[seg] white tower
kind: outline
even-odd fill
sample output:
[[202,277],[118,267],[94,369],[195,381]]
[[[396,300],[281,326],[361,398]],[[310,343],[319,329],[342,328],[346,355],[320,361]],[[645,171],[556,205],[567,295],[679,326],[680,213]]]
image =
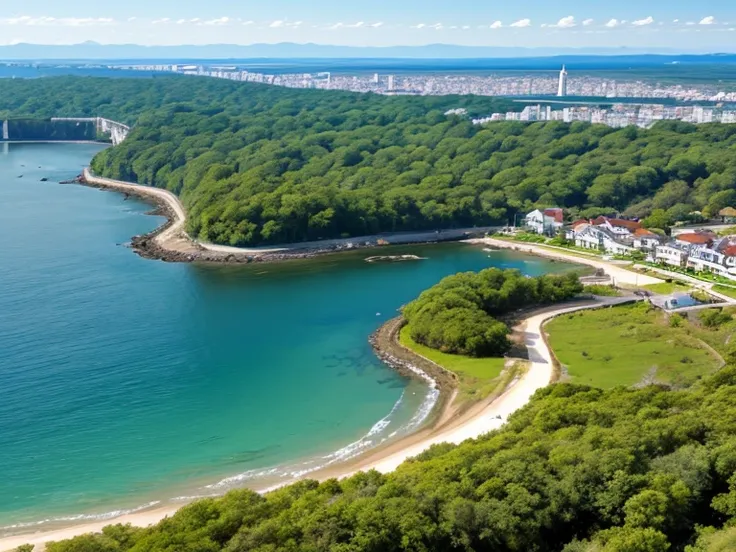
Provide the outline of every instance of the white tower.
[[561,72],[560,70],[557,96],[562,97],[567,96],[567,76],[568,74],[564,65],[563,66]]
[[393,75],[389,75],[388,80],[388,90],[390,91],[394,90],[394,77]]

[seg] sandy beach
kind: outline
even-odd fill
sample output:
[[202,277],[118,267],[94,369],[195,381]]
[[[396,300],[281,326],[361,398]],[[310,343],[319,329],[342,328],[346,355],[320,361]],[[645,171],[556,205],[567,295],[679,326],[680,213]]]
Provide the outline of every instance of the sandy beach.
[[662,280],[648,275],[638,273],[624,268],[631,263],[624,261],[604,261],[591,256],[567,254],[564,250],[538,246],[531,244],[503,240],[487,237],[465,240],[469,243],[481,244],[500,249],[508,249],[552,259],[573,263],[584,264],[604,271],[613,278],[616,285],[641,286],[662,283]]
[[317,255],[349,250],[402,244],[427,243],[462,240],[471,236],[482,236],[496,227],[463,228],[433,231],[406,232],[323,240],[280,245],[248,248],[205,243],[194,239],[186,233],[186,210],[177,196],[168,190],[95,176],[85,167],[81,183],[102,189],[126,193],[156,204],[167,219],[167,223],[147,235],[133,237],[132,248],[145,257],[173,262],[206,262],[229,263],[268,262],[313,257]]
[[[543,324],[558,315],[585,309],[617,304],[632,300],[624,297],[613,297],[598,301],[546,309],[531,316],[522,322],[517,329],[522,331],[530,362],[527,372],[511,384],[501,396],[489,402],[481,402],[455,418],[442,417],[434,427],[420,431],[386,447],[369,453],[355,460],[310,474],[310,478],[321,480],[347,477],[359,471],[374,469],[384,473],[391,472],[407,459],[415,456],[435,444],[446,442],[458,444],[468,439],[476,438],[502,426],[508,416],[525,405],[536,391],[551,383],[554,371],[551,353],[542,335]],[[115,518],[46,531],[0,539],[0,551],[12,550],[22,544],[28,543],[36,545],[36,552],[42,550],[45,542],[67,539],[88,532],[98,532],[106,525],[120,523],[144,527],[154,524],[171,515],[185,504],[168,506],[120,516]]]

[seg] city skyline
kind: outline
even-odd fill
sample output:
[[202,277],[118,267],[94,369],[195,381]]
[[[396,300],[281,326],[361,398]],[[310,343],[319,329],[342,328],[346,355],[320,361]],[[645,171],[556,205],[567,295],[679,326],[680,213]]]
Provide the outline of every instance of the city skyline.
[[656,0],[644,6],[632,0],[623,0],[613,5],[591,6],[569,1],[557,2],[551,5],[540,0],[526,0],[510,6],[495,6],[473,0],[454,3],[407,1],[400,4],[379,0],[371,3],[370,7],[340,3],[335,0],[319,0],[307,6],[293,0],[275,0],[265,5],[237,4],[223,0],[212,0],[205,5],[165,0],[155,3],[132,0],[123,4],[102,4],[85,0],[74,2],[73,8],[50,0],[29,0],[20,8],[0,8],[0,44],[32,43],[69,44],[90,40],[112,44],[133,43],[147,45],[206,44],[242,44],[292,42],[361,46],[423,45],[437,43],[480,46],[571,47],[577,48],[618,47],[686,48],[690,50],[733,51],[736,37],[736,6],[725,0],[712,0],[704,7],[677,0],[667,2]]

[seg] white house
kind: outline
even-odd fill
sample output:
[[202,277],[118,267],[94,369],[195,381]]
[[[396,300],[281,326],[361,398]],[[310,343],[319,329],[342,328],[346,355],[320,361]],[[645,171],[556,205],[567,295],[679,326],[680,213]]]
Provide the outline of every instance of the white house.
[[614,235],[602,227],[599,227],[588,224],[579,224],[573,229],[575,243],[577,247],[589,249],[601,250],[613,255],[628,255],[635,251],[634,247],[621,243],[616,240]]
[[673,266],[682,268],[686,266],[688,255],[687,251],[673,245],[661,245],[656,247],[655,254],[655,258],[656,262],[664,263]]
[[560,228],[562,228],[564,219],[563,210],[559,208],[550,208],[542,210],[538,209],[527,214],[525,218],[525,225],[531,230],[538,234],[554,236]]
[[645,253],[654,253],[656,247],[663,243],[664,239],[663,237],[657,234],[643,228],[637,228],[633,234],[633,247]]
[[641,225],[639,222],[601,216],[590,222],[595,226],[598,226],[604,228],[614,235],[618,239],[626,241],[633,240],[634,234],[636,230],[641,229]]

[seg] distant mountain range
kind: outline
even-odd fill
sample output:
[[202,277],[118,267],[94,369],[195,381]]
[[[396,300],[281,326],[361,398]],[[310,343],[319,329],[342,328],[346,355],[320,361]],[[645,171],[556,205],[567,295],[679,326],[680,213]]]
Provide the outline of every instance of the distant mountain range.
[[204,60],[269,58],[274,59],[346,59],[387,59],[391,58],[422,59],[520,58],[554,56],[621,56],[651,54],[666,55],[691,54],[705,54],[709,52],[684,51],[662,48],[540,48],[469,46],[434,44],[422,46],[360,47],[290,43],[239,45],[223,44],[201,45],[147,46],[133,44],[105,45],[93,42],[71,45],[46,45],[22,43],[0,47],[0,60],[131,60],[152,59],[161,60],[200,59]]

